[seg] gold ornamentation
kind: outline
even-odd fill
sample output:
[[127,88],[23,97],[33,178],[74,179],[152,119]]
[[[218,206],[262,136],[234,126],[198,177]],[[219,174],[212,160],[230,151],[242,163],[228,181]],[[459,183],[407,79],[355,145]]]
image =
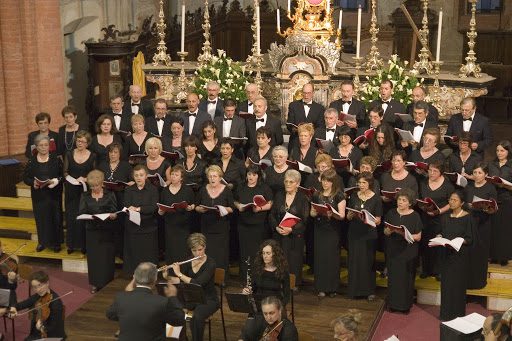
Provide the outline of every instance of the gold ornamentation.
[[419,36],[422,46],[422,47],[418,56],[420,61],[416,61],[412,68],[419,73],[423,73],[431,74],[433,70],[433,66],[431,61],[429,59],[429,51],[428,47],[429,41],[428,15],[428,0],[423,0],[423,8],[422,29],[419,30]]
[[163,9],[163,0],[160,0],[159,5],[160,3],[159,20],[157,26],[157,30],[160,40],[157,47],[157,53],[153,57],[153,66],[161,65],[162,62],[166,66],[170,66],[171,60],[170,55],[166,53],[167,49],[165,42],[165,36],[166,36],[165,32],[166,26],[165,21],[165,17]]
[[440,116],[444,118],[445,114],[443,108],[443,107],[440,102],[441,97],[440,94],[440,87],[439,78],[440,68],[443,63],[444,62],[438,61],[440,62],[434,61],[432,63],[434,67],[434,83],[432,89],[433,89],[432,94],[432,100],[433,104],[438,110]]
[[477,0],[469,0],[472,6],[471,11],[471,18],[469,23],[470,29],[467,33],[469,50],[465,59],[467,63],[462,65],[459,71],[459,75],[461,78],[465,78],[473,74],[475,78],[481,78],[481,70],[480,66],[476,62],[476,53],[474,52],[474,48],[476,44],[475,40],[477,36],[476,25],[476,4]]
[[175,101],[176,103],[180,103],[181,101],[186,99],[188,92],[187,94],[188,84],[188,79],[185,72],[184,65],[185,58],[187,57],[188,53],[188,52],[183,51],[182,53],[181,51],[177,53],[181,60],[181,67],[180,72],[178,78],[178,82],[177,87],[179,91],[176,97]]
[[353,80],[354,90],[355,95],[357,96],[359,89],[360,85],[361,85],[360,81],[359,76],[360,71],[362,62],[364,58],[362,57],[351,57],[354,59],[355,63],[355,72]]
[[380,57],[380,53],[376,45],[378,41],[377,33],[379,33],[379,29],[377,26],[376,8],[377,6],[376,0],[372,0],[371,6],[372,10],[371,23],[369,31],[371,35],[371,47],[369,52],[366,58],[366,72],[369,72],[375,69],[376,70],[380,69],[383,65],[383,61]]
[[174,78],[172,74],[150,74],[146,73],[146,77],[147,81],[158,84],[159,88],[156,92],[155,98],[163,98],[168,101],[173,101],[174,97],[173,93],[175,88],[173,82],[174,82]]
[[212,50],[210,42],[210,29],[211,27],[209,19],[209,7],[208,0],[205,0],[204,23],[201,25],[204,31],[203,35],[205,39],[202,49],[202,53],[197,58],[199,65],[203,65],[207,63],[212,57]]

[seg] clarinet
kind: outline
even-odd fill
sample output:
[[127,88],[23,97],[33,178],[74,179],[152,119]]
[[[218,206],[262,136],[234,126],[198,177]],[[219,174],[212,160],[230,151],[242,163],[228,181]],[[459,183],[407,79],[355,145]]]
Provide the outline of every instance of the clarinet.
[[251,293],[248,296],[248,302],[251,304],[254,315],[256,315],[258,312],[257,306],[253,295],[252,294],[252,281],[250,273],[251,272],[250,257],[250,255],[246,261],[247,268],[246,277],[246,287],[250,289]]

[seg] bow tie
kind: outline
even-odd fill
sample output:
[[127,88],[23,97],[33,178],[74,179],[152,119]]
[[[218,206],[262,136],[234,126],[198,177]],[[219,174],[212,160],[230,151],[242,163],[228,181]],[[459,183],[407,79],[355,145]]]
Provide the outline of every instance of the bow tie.
[[414,126],[417,127],[422,127],[425,125],[422,123],[414,123]]
[[224,121],[233,120],[233,118],[224,117]]
[[163,121],[163,118],[155,118],[157,122],[162,121]]
[[264,118],[258,119],[256,117],[256,122],[264,122]]
[[140,103],[132,103],[131,106],[139,106],[140,108]]
[[342,101],[342,105],[345,104],[349,104],[350,106],[351,102],[352,101],[343,101],[342,99],[341,103]]
[[312,103],[307,103],[303,102],[304,107],[305,106],[308,106],[310,109],[312,105]]
[[327,128],[326,131],[327,132],[334,132],[337,130],[335,129],[331,129]]
[[114,113],[114,117],[119,116],[117,117],[121,117],[121,114],[119,113]]
[[472,121],[472,117],[468,117],[470,118],[464,118],[463,121],[470,121],[471,122]]
[[197,113],[190,113],[189,111],[188,115],[189,117],[193,116],[196,117],[197,115]]
[[248,106],[252,106],[253,104],[254,103],[248,102]]
[[208,104],[217,104],[217,101],[208,101]]
[[390,104],[390,100],[386,101],[382,101],[382,104],[388,104],[389,105]]

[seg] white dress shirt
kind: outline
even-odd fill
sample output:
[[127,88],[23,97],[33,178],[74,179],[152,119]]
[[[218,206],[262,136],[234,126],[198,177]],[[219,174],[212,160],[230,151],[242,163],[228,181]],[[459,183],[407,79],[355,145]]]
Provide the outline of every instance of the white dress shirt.
[[[326,140],[333,141],[334,141],[334,137],[336,129],[336,124],[334,127],[330,128],[326,128]],[[327,129],[334,129],[334,131],[327,131]]]
[[307,119],[310,109],[311,109],[310,106],[306,105],[307,104],[312,104],[312,101],[307,103],[305,102],[303,102],[305,114],[305,115]]
[[158,132],[159,136],[162,136],[164,124],[164,119],[162,118],[163,119],[158,119],[158,117],[156,117],[157,122]]
[[[342,106],[342,112],[344,113],[348,113],[349,109],[351,104],[348,103],[344,103]],[[348,101],[352,102],[352,98]]]
[[[267,118],[267,114],[266,113],[260,118],[263,118],[264,121],[262,122],[256,121],[256,130],[266,125]],[[258,119],[257,116],[256,119]]]
[[[211,116],[212,120],[214,119],[216,109],[218,98],[211,100],[208,97],[207,102],[207,111],[210,116]],[[210,101],[214,101],[214,103],[210,103]]]
[[223,133],[222,137],[229,137],[230,135],[231,128],[233,120],[233,119],[228,120],[224,120],[225,116],[223,118]]
[[122,115],[122,111],[118,112],[120,113],[113,113],[114,117],[114,122],[117,130],[120,130],[120,126],[121,120],[122,117],[118,115]]
[[[141,101],[140,103],[140,101],[137,103],[131,102],[131,109],[133,114],[138,114],[140,106]],[[140,105],[133,105],[135,104],[139,104]]]
[[189,124],[189,135],[192,135],[192,133],[196,118],[197,118],[198,109],[197,108],[195,112],[190,112],[190,111],[186,114],[196,114],[196,116],[188,116]]
[[254,112],[254,107],[253,102],[252,104],[249,100],[248,103],[248,113],[249,113],[253,114]]
[[471,127],[473,119],[474,121],[475,112],[474,112],[471,117],[471,120],[463,120],[463,131],[468,133]]
[[413,130],[413,136],[415,141],[419,143],[421,140],[422,135],[425,127],[426,120],[425,120],[422,122],[419,123],[423,125],[421,126],[415,126]]

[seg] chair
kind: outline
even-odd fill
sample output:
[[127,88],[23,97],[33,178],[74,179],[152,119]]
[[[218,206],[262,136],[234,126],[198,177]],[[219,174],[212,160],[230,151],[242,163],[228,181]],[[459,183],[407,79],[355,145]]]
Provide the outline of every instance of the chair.
[[[215,271],[214,281],[216,286],[220,287],[220,308],[222,324],[223,330],[224,340],[227,341],[225,322],[223,311],[224,290],[225,284],[225,270],[221,268],[216,268]],[[211,326],[211,317],[207,320],[208,325],[209,335],[209,340],[211,341],[212,337]]]
[[310,334],[306,332],[302,331],[298,331],[298,341],[313,341],[315,340],[313,336]]
[[294,317],[294,291],[296,287],[296,275],[294,274],[290,274],[289,277],[290,287],[290,291],[291,313],[292,322],[295,323]]

